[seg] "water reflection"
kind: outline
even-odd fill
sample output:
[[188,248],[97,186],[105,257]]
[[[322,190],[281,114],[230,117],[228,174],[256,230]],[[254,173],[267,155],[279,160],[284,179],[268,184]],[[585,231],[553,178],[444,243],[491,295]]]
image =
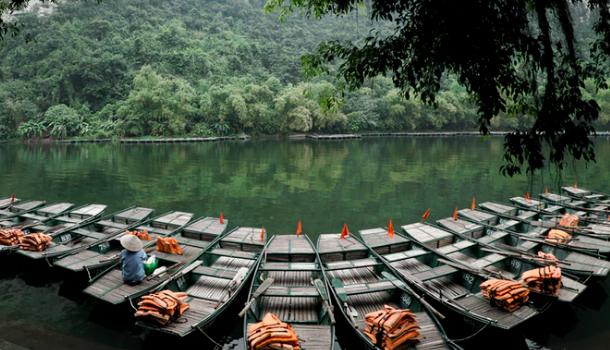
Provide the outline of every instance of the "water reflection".
[[[4,175],[0,184],[0,196],[16,192],[20,198],[44,199],[48,202],[72,201],[79,205],[86,203],[105,203],[109,213],[135,204],[155,208],[157,213],[175,210],[194,212],[195,216],[224,214],[233,225],[265,227],[270,234],[290,234],[295,231],[297,220],[303,220],[303,230],[315,241],[320,233],[338,232],[345,221],[353,231],[383,225],[391,218],[396,226],[418,221],[427,208],[432,208],[429,221],[452,215],[455,206],[468,207],[474,195],[477,201],[507,201],[509,196],[522,194],[528,189],[534,192],[557,189],[549,174],[534,178],[531,185],[526,177],[507,179],[500,175],[502,138],[492,138],[484,142],[475,137],[458,138],[395,138],[340,141],[280,140],[257,140],[210,143],[154,145],[89,144],[77,145],[28,145],[0,144],[0,166]],[[66,275],[48,267],[45,262],[33,263],[13,257],[0,257],[3,268],[0,272],[0,338],[28,347],[51,349],[151,349],[160,344],[175,346],[176,339],[155,335],[133,326],[130,309],[113,310],[110,317],[106,305],[98,305],[79,291],[87,284],[87,276]],[[607,298],[608,282],[600,283],[592,281],[586,294],[573,305],[553,305],[542,315],[511,334],[511,348],[603,348],[610,340],[606,325],[610,322]],[[610,141],[605,138],[596,140],[598,164],[592,164],[586,169],[581,163],[570,166],[563,174],[564,183],[577,182],[582,186],[610,193],[606,160],[610,154]],[[225,339],[237,349],[244,343],[230,337],[235,320],[232,316],[223,328],[214,330],[214,340]],[[463,344],[467,348],[485,348],[498,335],[487,333]],[[460,329],[447,321],[444,325],[454,339],[473,334],[473,329]],[[199,334],[178,343],[188,346],[195,341],[211,349],[214,344]],[[341,329],[343,349],[357,349],[357,344],[349,344],[350,330]]]

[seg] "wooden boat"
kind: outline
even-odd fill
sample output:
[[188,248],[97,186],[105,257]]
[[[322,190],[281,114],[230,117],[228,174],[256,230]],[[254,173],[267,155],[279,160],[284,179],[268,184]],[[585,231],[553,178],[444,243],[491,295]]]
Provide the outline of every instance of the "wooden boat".
[[[87,271],[91,271],[112,265],[118,262],[120,253],[123,249],[120,243],[120,239],[125,233],[120,234],[91,246],[86,246],[82,249],[78,250],[59,256],[53,263],[54,266],[58,266],[74,272]],[[163,237],[182,227],[191,221],[193,213],[177,212],[170,212],[149,220],[133,228],[133,230],[142,231],[147,231],[152,241],[142,240],[143,245],[145,249],[156,245],[155,241],[157,237]]]
[[488,213],[477,212],[477,215],[468,215],[472,210],[464,209],[457,212],[460,217],[467,217],[471,220],[478,220],[476,223],[459,218],[455,220],[451,218],[438,223],[452,231],[465,235],[483,243],[505,250],[517,253],[530,258],[537,257],[539,251],[546,253],[551,253],[561,262],[566,263],[559,265],[563,271],[587,280],[590,276],[605,278],[610,271],[610,262],[604,260],[593,254],[569,246],[564,244],[546,241],[535,237],[517,233],[514,227],[520,224],[517,220],[501,220],[495,215]]
[[569,196],[565,196],[554,193],[543,193],[539,195],[546,207],[541,210],[557,214],[566,213],[578,216],[581,226],[584,222],[589,223],[609,223],[608,218],[610,214],[610,204],[606,203],[594,203]]
[[372,312],[384,309],[385,304],[396,308],[407,309],[417,315],[416,320],[421,329],[419,331],[422,337],[412,348],[417,349],[450,349],[449,344],[442,327],[434,315],[427,306],[423,305],[420,300],[394,271],[369,247],[363,243],[367,241],[382,253],[400,254],[410,247],[410,241],[399,235],[395,235],[393,239],[385,239],[382,234],[376,234],[384,231],[387,238],[387,230],[378,229],[360,231],[363,241],[351,235],[342,240],[339,234],[326,234],[320,235],[317,246],[327,279],[330,280],[330,288],[336,304],[359,338],[366,349],[381,349],[372,343],[369,337],[363,333],[366,328],[365,315]]
[[53,236],[58,235],[72,228],[101,218],[107,207],[106,205],[98,204],[89,204],[73,209],[66,213],[63,213],[58,216],[49,217],[47,221],[40,223],[36,220],[29,222],[21,228],[24,233],[27,234],[31,232],[43,232],[48,235]]
[[88,221],[71,227],[66,230],[61,230],[52,235],[53,240],[50,245],[42,251],[17,250],[16,252],[31,259],[50,259],[75,251],[81,250],[113,237],[126,230],[130,229],[134,226],[145,220],[153,213],[153,209],[138,207],[131,207],[109,215],[99,220]]
[[0,221],[0,229],[11,228],[27,229],[29,227],[44,223],[47,221],[60,215],[74,207],[74,203],[57,203],[40,207],[39,207],[32,211],[15,216],[11,218],[6,218]]
[[479,329],[487,325],[503,330],[511,329],[536,316],[538,312],[532,307],[526,304],[514,312],[510,312],[501,308],[491,306],[489,301],[483,298],[479,285],[487,279],[462,268],[457,268],[443,263],[444,257],[435,250],[440,243],[444,246],[450,245],[449,237],[446,233],[435,230],[433,226],[423,223],[415,223],[402,226],[406,236],[394,231],[394,239],[387,237],[387,230],[382,228],[360,231],[363,240],[375,251],[380,253],[386,263],[401,277],[414,286],[418,293],[422,293],[426,296],[426,300],[432,300],[444,306],[453,313],[459,315],[467,325],[474,325]]
[[599,204],[601,205],[606,204],[610,205],[610,195],[604,193],[572,186],[562,186],[562,191],[572,197],[587,201],[587,202],[595,204]]
[[[478,205],[489,214],[485,215],[479,215],[477,220],[491,220],[493,224],[504,223],[508,221],[516,221],[510,228],[511,231],[530,237],[541,239],[547,239],[548,233],[553,227],[568,232],[573,238],[565,243],[567,246],[582,251],[593,253],[605,254],[610,253],[610,242],[606,240],[607,236],[598,234],[582,229],[573,229],[566,227],[561,227],[547,220],[542,212],[523,209],[510,205],[494,202],[485,202]],[[462,209],[459,214],[467,218],[466,214],[471,212]]]
[[18,202],[8,206],[4,209],[0,210],[0,220],[4,220],[11,219],[20,215],[33,211],[38,208],[46,204],[46,201],[30,200],[32,201]]
[[[252,281],[249,292],[250,303],[247,304],[246,319],[244,323],[244,336],[248,337],[248,326],[261,321],[267,313],[271,313],[282,321],[290,324],[298,337],[301,344],[308,350],[333,350],[335,345],[335,327],[332,321],[334,317],[331,312],[324,306],[328,300],[328,293],[319,259],[312,243],[306,235],[275,235],[270,240]],[[274,282],[258,297],[258,289],[263,285],[268,286],[269,280]],[[316,288],[311,282],[320,279],[321,296]]]
[[222,236],[214,246],[198,257],[196,261],[180,272],[180,276],[161,287],[177,292],[186,292],[189,296],[185,301],[191,306],[181,316],[167,325],[162,326],[156,322],[147,320],[138,320],[137,324],[153,330],[183,337],[198,329],[203,331],[212,326],[225,312],[248,283],[249,279],[258,266],[259,261],[267,240],[267,235],[260,239],[262,228],[241,227],[233,230],[227,234]]
[[[451,217],[436,222],[447,230],[437,227],[430,227],[429,231],[441,230],[454,235],[454,243],[441,247],[435,250],[447,259],[464,265],[470,268],[469,272],[478,274],[485,278],[495,278],[513,280],[520,280],[520,276],[526,271],[546,266],[545,261],[526,256],[507,250],[503,250],[501,245],[494,245],[489,243],[495,241],[489,236],[482,236],[475,238],[474,231],[468,230],[463,234],[454,230],[459,223]],[[563,302],[572,302],[587,288],[585,284],[579,282],[564,273],[562,277],[562,285],[557,296],[557,300]],[[482,212],[464,209],[461,214],[465,217],[479,218],[488,214]],[[554,296],[541,295],[548,298],[554,298]],[[563,270],[564,266],[560,264],[559,267]]]
[[10,206],[16,204],[17,204],[22,200],[20,199],[15,197],[13,200],[12,196],[7,196],[9,197],[4,197],[0,198],[0,209],[5,209]]
[[121,304],[128,301],[132,303],[137,298],[154,290],[163,283],[169,280],[182,269],[189,265],[205,252],[213,247],[215,242],[219,239],[226,229],[229,220],[220,223],[218,218],[202,218],[167,235],[176,239],[184,255],[171,254],[155,250],[150,253],[159,259],[159,268],[165,266],[168,272],[155,276],[147,276],[140,284],[132,286],[125,284],[123,280],[120,262],[114,264],[94,278],[84,292],[95,298],[111,304]]
[[529,199],[522,197],[513,197],[510,199],[517,207],[541,213],[545,221],[551,222],[557,226],[560,220],[565,214],[576,215],[579,219],[578,224],[579,228],[585,227],[591,224],[608,223],[608,216],[610,212],[610,205],[598,205],[587,203],[586,201],[574,200],[573,198],[552,193],[544,193],[540,194],[541,200]]

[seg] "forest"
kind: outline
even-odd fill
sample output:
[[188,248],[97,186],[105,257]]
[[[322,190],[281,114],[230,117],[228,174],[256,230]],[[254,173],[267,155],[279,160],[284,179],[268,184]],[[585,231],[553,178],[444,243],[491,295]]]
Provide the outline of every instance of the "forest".
[[[353,91],[341,90],[343,82],[336,80],[333,74],[305,80],[302,75],[301,57],[314,51],[320,42],[331,40],[362,41],[373,27],[391,31],[389,24],[368,21],[366,5],[353,16],[306,19],[296,14],[280,24],[276,15],[263,13],[264,0],[175,0],[171,1],[147,0],[84,2],[69,0],[61,3],[53,14],[44,16],[33,13],[19,15],[18,20],[24,24],[21,35],[5,39],[0,49],[0,139],[160,137],[203,137],[234,134],[263,135],[381,131],[451,131],[474,130],[478,119],[476,107],[469,101],[467,91],[451,76],[445,76],[434,106],[424,105],[415,95],[406,100],[394,86],[391,77],[379,76],[367,82],[366,87]],[[591,81],[583,89],[584,93],[597,101],[601,108],[596,130],[610,130],[610,91],[596,92]],[[531,116],[508,117],[501,115],[492,120],[492,130],[512,130],[526,128],[533,122]],[[582,44],[587,45],[593,35],[583,28],[577,33]],[[587,13],[572,13],[585,29],[588,20]],[[336,91],[342,91],[342,101],[327,108]],[[330,70],[336,69],[342,62],[334,62]]]

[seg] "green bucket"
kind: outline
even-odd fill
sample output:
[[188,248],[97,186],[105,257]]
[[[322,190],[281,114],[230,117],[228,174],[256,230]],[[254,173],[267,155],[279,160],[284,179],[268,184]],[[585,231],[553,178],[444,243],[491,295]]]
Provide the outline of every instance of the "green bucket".
[[155,261],[149,264],[144,263],[143,266],[144,264],[145,273],[147,276],[153,273],[154,271],[158,266],[159,262],[158,258],[155,257]]

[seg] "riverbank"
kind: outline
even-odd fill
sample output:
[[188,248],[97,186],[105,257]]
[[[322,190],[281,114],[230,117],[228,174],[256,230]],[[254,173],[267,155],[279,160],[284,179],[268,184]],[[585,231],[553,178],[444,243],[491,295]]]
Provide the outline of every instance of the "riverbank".
[[[44,139],[40,140],[0,140],[0,142],[29,143],[106,143],[110,142],[125,143],[172,143],[195,142],[209,142],[231,140],[246,140],[252,138],[256,138],[267,139],[271,138],[276,139],[303,139],[307,138],[319,140],[336,139],[355,139],[365,137],[445,137],[468,136],[480,136],[479,131],[453,131],[451,132],[400,132],[392,133],[388,132],[370,133],[344,134],[305,134],[283,135],[262,135],[252,136],[244,134],[236,136],[226,136],[202,138],[157,138],[153,137],[137,138],[109,139],[82,139],[78,138],[63,140]],[[509,133],[504,131],[492,131],[489,136],[503,136]],[[610,131],[605,133],[610,135]]]
[[[478,131],[453,131],[449,132],[398,132],[392,133],[388,132],[370,133],[340,134],[305,134],[283,135],[260,135],[252,136],[244,134],[237,136],[227,136],[200,138],[158,138],[154,137],[134,138],[112,139],[82,139],[78,138],[63,140],[44,139],[40,140],[0,140],[0,143],[8,143],[6,142],[27,144],[36,143],[62,143],[66,144],[89,143],[108,143],[112,142],[129,144],[164,143],[186,143],[209,142],[232,140],[263,139],[306,139],[306,138],[318,140],[336,140],[355,139],[371,137],[450,137],[473,136],[482,136]],[[488,136],[504,136],[510,133],[507,131],[491,131]],[[596,137],[610,137],[610,130],[596,133]]]

